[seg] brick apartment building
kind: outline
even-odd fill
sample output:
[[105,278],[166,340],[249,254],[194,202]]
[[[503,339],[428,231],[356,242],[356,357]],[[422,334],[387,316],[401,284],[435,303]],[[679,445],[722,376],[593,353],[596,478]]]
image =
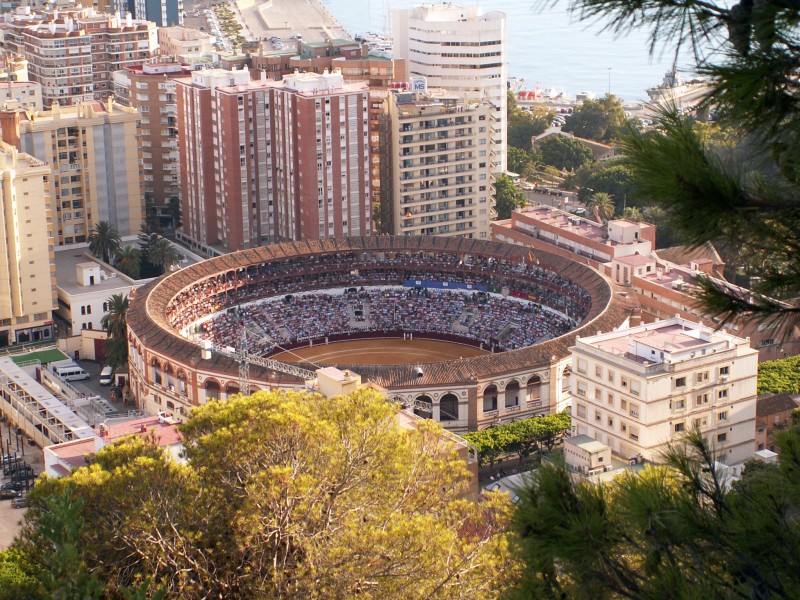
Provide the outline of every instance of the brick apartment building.
[[183,236],[197,250],[211,254],[279,241],[367,235],[371,232],[368,123],[368,90],[366,84],[345,84],[341,73],[297,74],[284,77],[283,81],[251,80],[248,72],[215,70],[194,71],[190,78],[177,79],[182,188]]

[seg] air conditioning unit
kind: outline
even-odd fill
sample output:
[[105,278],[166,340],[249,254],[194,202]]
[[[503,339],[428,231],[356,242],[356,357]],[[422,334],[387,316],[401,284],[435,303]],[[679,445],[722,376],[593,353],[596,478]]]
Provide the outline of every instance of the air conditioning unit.
[[722,383],[724,383],[728,381],[728,377],[727,375],[723,375],[719,377],[719,381]]

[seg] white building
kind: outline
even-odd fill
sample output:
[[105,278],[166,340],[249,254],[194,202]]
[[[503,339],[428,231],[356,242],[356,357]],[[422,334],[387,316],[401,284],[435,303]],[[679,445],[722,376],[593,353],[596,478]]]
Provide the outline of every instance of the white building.
[[84,247],[59,248],[55,253],[55,262],[57,277],[56,289],[58,298],[58,314],[72,327],[67,335],[79,336],[82,330],[102,330],[101,320],[107,311],[107,304],[110,297],[116,294],[128,295],[135,287],[134,282],[123,274],[93,258]]
[[408,74],[427,77],[429,87],[440,87],[459,94],[469,100],[487,100],[494,106],[493,173],[506,171],[507,124],[506,119],[507,97],[507,42],[505,13],[497,11],[485,13],[477,6],[462,7],[447,2],[446,4],[425,4],[409,9],[393,9],[392,14],[393,51],[396,57],[407,59]]
[[174,57],[179,63],[192,65],[210,62],[210,56],[215,50],[213,43],[215,38],[211,34],[182,26],[175,26],[171,27],[158,27],[158,39],[161,55],[165,57]]
[[389,191],[391,202],[391,232],[395,235],[438,235],[488,239],[490,219],[493,215],[489,146],[492,125],[491,106],[487,103],[466,104],[455,95],[441,90],[418,92],[391,90],[388,103],[390,168],[387,173],[391,181],[383,182],[381,188]]
[[715,448],[721,461],[731,464],[750,458],[755,448],[755,425],[758,352],[750,347],[749,341],[677,317],[663,321],[585,338],[578,338],[572,350],[573,357],[572,414],[574,434],[587,435],[607,445],[617,454],[625,458],[642,457],[647,460],[658,461],[666,443],[680,441],[686,432],[697,426]]

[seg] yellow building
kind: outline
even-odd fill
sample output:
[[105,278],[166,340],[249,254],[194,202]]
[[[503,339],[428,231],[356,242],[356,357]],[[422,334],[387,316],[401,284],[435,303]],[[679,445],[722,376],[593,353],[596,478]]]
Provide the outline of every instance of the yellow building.
[[0,347],[24,343],[53,339],[54,335],[51,312],[56,308],[53,228],[51,207],[47,190],[47,181],[51,171],[48,165],[28,154],[18,152],[13,146],[0,142],[0,174],[3,216],[3,226],[0,231]]
[[57,246],[86,242],[95,222],[109,221],[123,237],[138,234],[144,219],[144,197],[138,131],[141,115],[133,108],[122,106],[110,100],[108,102],[92,101],[64,107],[54,104],[50,110],[34,113],[15,108],[0,110],[3,140],[49,164],[53,173],[49,181],[52,212],[56,215],[54,233]]

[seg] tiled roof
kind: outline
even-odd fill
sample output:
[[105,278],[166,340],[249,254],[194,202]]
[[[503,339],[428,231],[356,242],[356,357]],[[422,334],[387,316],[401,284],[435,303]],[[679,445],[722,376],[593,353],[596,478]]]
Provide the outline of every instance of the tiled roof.
[[[370,252],[437,252],[488,257],[516,262],[525,260],[531,252],[529,248],[500,242],[451,237],[419,236],[374,236],[284,243],[250,249],[217,257],[195,264],[150,283],[131,294],[131,304],[127,318],[128,326],[150,350],[184,364],[204,370],[235,376],[239,370],[235,360],[215,354],[208,360],[202,359],[197,345],[178,335],[165,318],[167,306],[181,291],[198,281],[220,273],[278,259],[335,252],[365,251]],[[450,361],[413,365],[369,366],[335,365],[341,368],[349,368],[361,375],[364,381],[372,381],[384,387],[394,389],[424,385],[464,384],[504,373],[511,373],[535,366],[550,364],[552,357],[566,357],[577,335],[586,336],[609,331],[621,324],[633,309],[617,299],[609,281],[589,267],[567,258],[539,251],[535,254],[541,267],[548,268],[583,287],[592,297],[591,309],[580,327],[560,337],[532,346],[516,350]],[[278,383],[298,381],[288,376],[268,372],[259,366],[250,364],[251,379]],[[419,376],[417,367],[422,367],[423,376]]]
[[800,394],[793,394],[785,392],[771,395],[760,395],[757,400],[756,413],[756,417],[766,417],[778,414],[782,412],[792,410],[798,407],[798,401],[800,401]]

